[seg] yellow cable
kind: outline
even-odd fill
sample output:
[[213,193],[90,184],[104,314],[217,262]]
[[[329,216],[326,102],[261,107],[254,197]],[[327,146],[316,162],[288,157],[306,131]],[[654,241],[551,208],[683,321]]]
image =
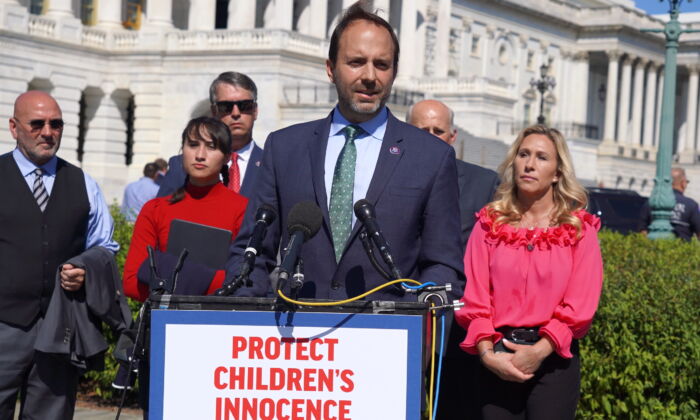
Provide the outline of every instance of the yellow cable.
[[[432,323],[432,332],[431,330],[432,340],[430,352],[431,361],[430,384],[429,388],[428,411],[429,411],[428,416],[429,420],[432,420],[433,410],[434,387],[435,373],[435,357],[436,335],[436,318],[435,314],[431,311]],[[434,306],[434,303],[431,303],[431,306]]]
[[409,279],[398,279],[383,284],[360,295],[345,300],[329,302],[312,302],[295,300],[288,297],[280,290],[278,290],[278,295],[284,300],[293,304],[305,306],[333,306],[340,305],[359,300],[383,288],[402,282],[412,283],[417,285],[421,285],[421,283],[415,280]]

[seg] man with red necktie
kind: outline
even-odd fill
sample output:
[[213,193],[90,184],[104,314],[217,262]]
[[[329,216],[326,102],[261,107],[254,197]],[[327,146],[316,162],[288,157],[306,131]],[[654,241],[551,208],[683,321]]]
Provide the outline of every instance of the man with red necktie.
[[[238,193],[247,197],[251,196],[253,192],[253,187],[262,157],[262,149],[256,145],[252,138],[253,127],[258,114],[257,99],[257,88],[254,82],[247,75],[236,72],[223,72],[210,85],[209,95],[212,115],[222,121],[228,126],[232,136],[232,156],[229,165],[229,188]],[[169,163],[170,169],[163,179],[157,196],[162,197],[171,194],[184,184],[185,174],[182,165],[182,156],[178,154],[170,158]]]

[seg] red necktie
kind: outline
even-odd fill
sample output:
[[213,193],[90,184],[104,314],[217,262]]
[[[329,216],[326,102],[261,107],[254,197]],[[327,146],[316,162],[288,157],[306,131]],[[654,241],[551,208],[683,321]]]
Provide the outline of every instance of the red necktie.
[[239,167],[237,162],[238,158],[238,154],[233,151],[231,159],[231,165],[229,169],[229,181],[228,188],[234,192],[239,193],[240,189],[240,172]]

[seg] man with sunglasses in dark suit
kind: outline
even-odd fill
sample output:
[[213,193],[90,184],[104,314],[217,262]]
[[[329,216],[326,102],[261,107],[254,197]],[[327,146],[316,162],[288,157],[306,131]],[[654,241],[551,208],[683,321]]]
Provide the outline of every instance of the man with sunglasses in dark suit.
[[[236,192],[248,197],[252,194],[252,189],[262,156],[262,149],[252,141],[252,134],[254,123],[257,118],[258,109],[257,104],[257,86],[247,75],[236,72],[223,72],[211,83],[209,93],[212,115],[222,121],[228,126],[232,136],[232,156],[229,165],[229,188]],[[185,183],[185,174],[182,164],[182,156],[178,154],[169,159],[169,170],[163,179],[158,194],[159,198],[173,193]]]
[[[96,182],[80,169],[57,157],[64,125],[60,108],[51,95],[38,91],[28,91],[15,100],[13,117],[9,121],[9,128],[18,145],[12,152],[0,156],[0,187],[4,198],[0,203],[0,419],[12,419],[19,392],[22,397],[20,418],[72,419],[79,373],[75,366],[57,357],[34,350],[38,332],[44,321],[56,281],[56,274],[60,270],[60,287],[70,294],[82,292],[86,276],[85,270],[64,262],[93,247],[101,246],[113,252],[119,247],[112,239],[113,223],[102,194]],[[74,331],[66,331],[64,340],[70,339]]]

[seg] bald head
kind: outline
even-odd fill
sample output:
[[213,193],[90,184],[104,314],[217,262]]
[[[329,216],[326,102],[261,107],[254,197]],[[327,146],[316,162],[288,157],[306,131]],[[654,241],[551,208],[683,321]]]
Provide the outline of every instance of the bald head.
[[685,171],[683,168],[675,167],[671,169],[672,183],[672,188],[677,190],[681,192],[685,192],[685,190],[689,182],[687,179]]
[[43,91],[29,91],[19,96],[15,99],[13,116],[9,121],[9,127],[12,135],[17,142],[17,147],[26,158],[38,166],[44,165],[55,155],[60,145],[63,128],[62,112],[55,99]]
[[451,145],[456,141],[457,135],[457,131],[453,125],[453,113],[446,105],[439,101],[435,100],[424,100],[415,104],[409,109],[407,117],[407,122],[421,129],[429,132],[447,143]]

